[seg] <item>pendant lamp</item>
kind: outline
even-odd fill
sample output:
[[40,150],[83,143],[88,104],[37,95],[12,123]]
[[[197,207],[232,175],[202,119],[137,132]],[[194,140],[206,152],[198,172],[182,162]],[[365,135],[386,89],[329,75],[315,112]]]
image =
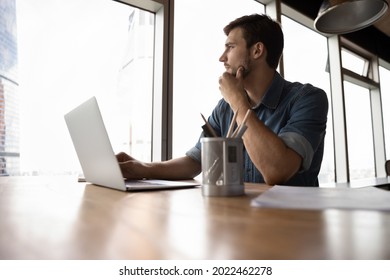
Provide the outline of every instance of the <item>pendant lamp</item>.
[[359,30],[372,24],[385,14],[388,8],[388,3],[384,0],[324,0],[321,6],[314,24],[315,27],[319,32],[331,34],[343,34]]

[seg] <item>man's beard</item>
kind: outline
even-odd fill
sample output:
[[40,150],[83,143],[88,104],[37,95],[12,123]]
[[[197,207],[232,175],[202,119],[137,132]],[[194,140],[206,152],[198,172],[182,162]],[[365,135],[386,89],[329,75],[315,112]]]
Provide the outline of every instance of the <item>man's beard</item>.
[[251,68],[251,64],[249,56],[248,56],[239,67],[238,67],[232,71],[232,75],[236,76],[239,68],[243,68],[243,78],[245,78],[250,72]]

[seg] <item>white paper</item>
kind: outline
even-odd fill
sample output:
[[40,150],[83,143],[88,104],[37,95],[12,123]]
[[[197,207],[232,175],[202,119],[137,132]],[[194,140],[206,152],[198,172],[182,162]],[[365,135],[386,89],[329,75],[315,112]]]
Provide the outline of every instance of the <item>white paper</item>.
[[266,191],[253,200],[252,201],[251,205],[255,207],[280,208],[316,210],[329,209],[333,208],[342,209],[386,210],[390,210],[390,191],[381,189],[374,187],[350,188],[330,188],[308,187],[281,186],[277,185]]

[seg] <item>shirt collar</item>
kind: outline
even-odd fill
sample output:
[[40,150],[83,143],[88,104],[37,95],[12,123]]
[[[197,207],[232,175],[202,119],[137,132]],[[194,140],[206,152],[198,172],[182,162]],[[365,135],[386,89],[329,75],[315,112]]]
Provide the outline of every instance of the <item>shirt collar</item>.
[[252,109],[256,109],[262,104],[267,107],[271,109],[276,109],[279,103],[279,101],[283,91],[284,81],[285,81],[278,72],[275,72],[272,82],[270,86],[267,90],[261,102],[256,106]]

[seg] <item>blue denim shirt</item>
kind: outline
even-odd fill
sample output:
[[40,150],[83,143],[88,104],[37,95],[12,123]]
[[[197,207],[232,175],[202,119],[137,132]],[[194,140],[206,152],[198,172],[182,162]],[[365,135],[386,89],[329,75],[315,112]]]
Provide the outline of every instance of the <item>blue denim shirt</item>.
[[[263,123],[282,139],[287,146],[297,152],[303,158],[300,171],[289,180],[285,185],[314,186],[318,186],[318,174],[320,169],[323,156],[328,107],[327,95],[324,91],[309,84],[294,83],[284,80],[277,71],[271,85],[264,96],[261,103],[253,109],[254,112]],[[226,135],[233,116],[233,112],[228,104],[221,98],[208,120],[211,125],[220,137]],[[264,182],[262,175],[252,162],[244,146],[244,181],[262,183]],[[201,163],[201,144],[199,139],[196,145],[185,154]]]

